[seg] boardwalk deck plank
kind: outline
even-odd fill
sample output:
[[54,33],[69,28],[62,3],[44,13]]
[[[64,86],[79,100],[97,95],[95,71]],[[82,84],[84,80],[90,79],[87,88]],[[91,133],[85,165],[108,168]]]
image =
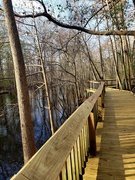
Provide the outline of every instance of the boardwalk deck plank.
[[135,97],[129,92],[125,91],[121,91],[114,89],[108,88],[105,99],[105,103],[104,118],[103,122],[99,122],[97,128],[97,157],[90,157],[87,164],[83,178],[85,180],[131,180],[135,179]]

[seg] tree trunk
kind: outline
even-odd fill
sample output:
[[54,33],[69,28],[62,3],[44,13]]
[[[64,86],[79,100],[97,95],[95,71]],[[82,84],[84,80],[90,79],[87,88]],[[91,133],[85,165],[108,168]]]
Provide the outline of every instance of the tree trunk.
[[3,0],[4,9],[5,17],[7,25],[9,38],[10,42],[11,50],[13,59],[15,75],[17,91],[18,101],[19,110],[20,118],[21,129],[22,137],[22,141],[24,157],[24,163],[25,163],[33,156],[36,151],[36,149],[34,141],[34,137],[33,126],[32,122],[30,106],[29,99],[28,89],[26,76],[25,67],[24,61],[22,53],[21,46],[17,29],[14,16],[12,4],[11,0]]
[[[124,48],[123,41],[121,36],[119,36],[120,40],[121,50],[121,57],[123,68],[124,77],[123,84],[123,89],[127,88],[125,89],[128,90],[129,90],[128,77],[127,75],[126,64],[124,56]],[[125,87],[124,88],[124,86],[125,86]]]
[[123,36],[124,40],[124,46],[125,60],[127,64],[127,71],[128,81],[127,79],[128,83],[128,87],[129,89],[127,90],[131,90],[131,63],[130,54],[130,50],[129,46],[130,48],[129,43],[126,35],[124,38]]
[[[113,36],[115,45],[115,51],[113,46],[113,42],[112,39],[113,38],[109,37],[110,39],[112,52],[114,60],[115,69],[116,73],[116,83],[118,80],[119,87],[121,90],[122,88],[122,84],[119,72],[118,62],[117,53],[117,47],[116,43],[115,36]],[[117,82],[116,84],[116,88],[118,88],[117,86]],[[115,52],[116,50],[116,55],[115,57]]]
[[[91,57],[88,46],[86,42],[82,36],[83,40],[84,44],[85,44],[86,50],[87,55],[91,66],[91,68],[96,79],[97,80],[101,79],[100,80],[103,78],[102,77],[99,72],[96,66],[91,58]],[[96,78],[96,72],[98,76],[98,78]]]
[[47,107],[49,115],[50,121],[51,130],[52,136],[56,130],[56,129],[53,117],[52,107],[50,95],[48,84],[47,74],[46,73],[45,64],[43,60],[42,53],[40,45],[40,43],[39,39],[36,25],[35,20],[34,18],[34,24],[36,36],[38,53],[39,54],[39,58],[42,71],[43,79],[44,83],[43,81],[45,87],[46,93],[47,103],[48,107]]

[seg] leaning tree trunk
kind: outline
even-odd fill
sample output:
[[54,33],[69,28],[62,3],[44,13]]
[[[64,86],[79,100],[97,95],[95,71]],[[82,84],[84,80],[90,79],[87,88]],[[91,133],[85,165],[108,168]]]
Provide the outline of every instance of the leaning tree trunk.
[[20,118],[21,129],[22,137],[22,141],[24,157],[24,163],[26,163],[33,155],[36,151],[36,149],[34,141],[34,137],[32,121],[30,107],[28,89],[26,76],[25,67],[21,46],[17,29],[14,16],[12,4],[11,0],[3,0],[4,9],[5,17],[7,25],[9,38],[11,49],[13,59],[15,75],[17,91],[18,101],[19,110]]
[[121,36],[119,36],[120,40],[121,48],[121,57],[123,68],[124,74],[124,78],[123,83],[126,87],[125,86],[126,90],[129,90],[128,78],[127,73],[126,64],[124,56],[124,50],[123,41]]
[[[119,88],[122,89],[122,84],[119,72],[118,63],[117,52],[116,53],[116,57],[115,55],[115,51],[117,51],[117,46],[116,43],[115,36],[113,36],[114,40],[115,46],[116,49],[114,50],[112,38],[109,36],[109,38],[111,43],[111,47],[113,56],[115,69],[116,73],[116,82],[118,79]],[[117,87],[117,82],[116,84],[116,89]]]
[[51,131],[52,135],[55,133],[56,129],[53,117],[52,107],[50,95],[48,83],[47,75],[45,67],[45,62],[44,64],[42,53],[39,39],[36,25],[35,20],[34,21],[34,25],[36,34],[37,44],[39,58],[41,67],[42,71],[41,69],[42,73],[44,82],[43,82],[45,87],[47,102],[48,107],[47,105],[47,107],[49,115],[50,121]]
[[82,36],[84,44],[85,44],[86,50],[87,55],[91,66],[91,68],[95,77],[96,77],[96,73],[97,73],[98,77],[98,79],[96,78],[96,80],[101,79],[100,80],[102,79],[102,75],[100,75],[100,74],[92,59],[91,58],[90,52],[87,44],[83,37],[84,36]]

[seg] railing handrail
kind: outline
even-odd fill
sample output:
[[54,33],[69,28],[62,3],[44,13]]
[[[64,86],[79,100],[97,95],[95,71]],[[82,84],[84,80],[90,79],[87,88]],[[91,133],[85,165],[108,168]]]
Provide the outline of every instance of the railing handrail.
[[77,140],[80,133],[89,116],[91,111],[92,111],[94,106],[98,99],[101,95],[104,90],[104,82],[101,82],[101,84],[95,93],[94,93],[82,104],[81,105],[65,122],[56,132],[37,152],[29,161],[17,174],[12,177],[12,180],[31,179],[29,180],[37,179],[56,180],[59,175],[74,145]]

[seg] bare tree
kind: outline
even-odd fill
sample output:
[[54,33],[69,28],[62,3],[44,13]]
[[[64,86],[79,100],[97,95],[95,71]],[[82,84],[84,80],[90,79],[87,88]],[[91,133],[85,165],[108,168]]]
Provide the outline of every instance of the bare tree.
[[[50,14],[48,13],[45,3],[44,4],[43,0],[35,0],[38,4],[39,2],[39,6],[43,8],[43,12],[36,12],[35,14],[31,13],[31,14],[24,13],[23,15],[21,14],[17,14],[15,15],[21,18],[31,18],[35,17],[34,18],[42,16],[47,18],[50,22],[52,22],[57,25],[61,27],[69,29],[73,29],[90,34],[95,35],[124,35],[135,36],[135,31],[133,30],[113,30],[97,31],[85,28],[85,26],[72,25],[64,23],[58,20]],[[111,4],[111,8],[115,6],[116,5],[122,1],[120,0],[113,2],[109,1],[103,5],[91,16],[86,24],[88,24],[89,21],[96,15],[100,12],[101,12],[103,8],[107,6],[109,4]],[[101,4],[100,1],[99,4]]]
[[54,133],[56,130],[53,118],[53,114],[52,109],[51,100],[49,90],[47,76],[46,74],[45,63],[43,59],[42,52],[39,39],[38,34],[38,32],[35,21],[34,19],[34,24],[36,36],[37,41],[36,45],[37,43],[37,46],[39,57],[41,68],[42,73],[43,77],[43,86],[44,84],[46,94],[47,102],[48,107],[47,108],[49,112],[50,121],[51,129],[52,134],[54,134]]

